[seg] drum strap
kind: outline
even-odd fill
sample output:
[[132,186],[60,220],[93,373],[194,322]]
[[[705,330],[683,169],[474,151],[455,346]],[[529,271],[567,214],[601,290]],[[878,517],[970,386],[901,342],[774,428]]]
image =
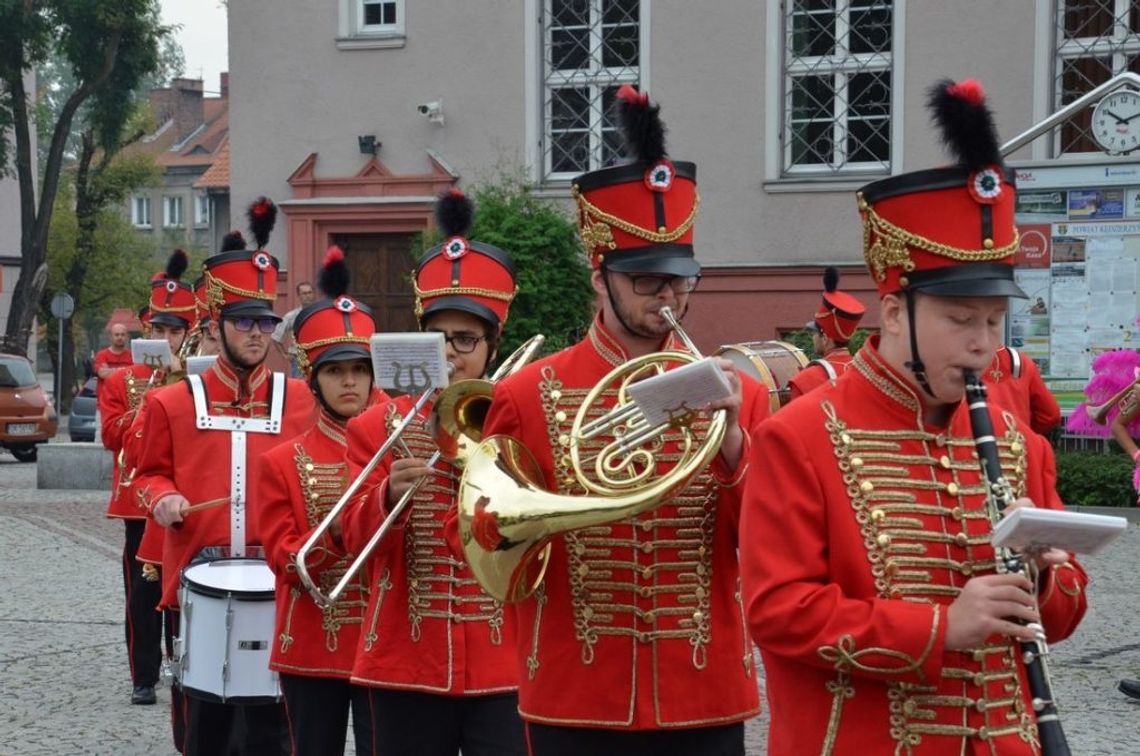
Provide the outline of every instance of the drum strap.
[[828,380],[833,384],[834,384],[838,376],[836,369],[828,360],[821,358],[810,361],[809,365],[817,365],[824,369],[828,376]]
[[205,389],[200,375],[191,375],[187,377],[195,405],[196,427],[202,430],[217,430],[229,432],[231,437],[230,516],[230,545],[232,555],[239,557],[246,556],[246,515],[245,508],[247,488],[247,432],[276,434],[280,432],[285,390],[285,374],[274,372],[272,378],[270,417],[262,418],[249,418],[209,414]]
[[1018,379],[1021,375],[1022,367],[1022,360],[1020,354],[1017,349],[1011,347],[1007,348],[1011,359],[1011,376]]

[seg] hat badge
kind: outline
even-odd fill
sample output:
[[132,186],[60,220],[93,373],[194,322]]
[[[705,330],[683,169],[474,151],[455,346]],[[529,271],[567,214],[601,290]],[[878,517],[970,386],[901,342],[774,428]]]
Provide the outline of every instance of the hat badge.
[[970,176],[968,184],[970,195],[981,204],[994,204],[1003,193],[1001,176],[995,168],[989,167],[978,171]]
[[654,164],[646,171],[644,179],[646,185],[650,190],[660,192],[668,191],[672,186],[676,173],[675,168],[670,160],[662,160]]
[[271,256],[264,252],[258,252],[253,256],[252,261],[254,266],[263,271],[268,270],[271,266]]
[[177,290],[178,286],[177,281],[168,279],[165,284],[165,287],[168,292],[172,294]]
[[335,308],[344,313],[349,313],[355,310],[357,306],[355,302],[348,297],[342,296],[335,301]]
[[458,235],[449,239],[443,246],[443,251],[446,257],[451,260],[456,260],[462,257],[468,252],[469,248],[467,241]]

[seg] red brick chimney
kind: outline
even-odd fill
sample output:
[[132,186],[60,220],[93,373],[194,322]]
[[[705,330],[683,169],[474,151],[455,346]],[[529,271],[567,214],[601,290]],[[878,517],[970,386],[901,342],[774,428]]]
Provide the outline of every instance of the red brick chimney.
[[220,98],[228,98],[229,82],[229,76],[228,72],[220,72]]
[[204,123],[203,82],[199,79],[189,79],[179,78],[173,80],[170,88],[152,89],[149,96],[151,107],[154,113],[156,122],[160,125],[172,120],[176,143],[181,143]]

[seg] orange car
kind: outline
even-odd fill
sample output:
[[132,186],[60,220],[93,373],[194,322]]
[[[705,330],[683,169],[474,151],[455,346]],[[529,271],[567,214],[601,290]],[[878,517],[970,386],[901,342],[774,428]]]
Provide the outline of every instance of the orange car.
[[45,442],[55,436],[58,428],[58,417],[54,408],[40,385],[30,362],[22,356],[0,353],[0,446],[8,450],[21,462],[35,462],[37,454],[36,444]]

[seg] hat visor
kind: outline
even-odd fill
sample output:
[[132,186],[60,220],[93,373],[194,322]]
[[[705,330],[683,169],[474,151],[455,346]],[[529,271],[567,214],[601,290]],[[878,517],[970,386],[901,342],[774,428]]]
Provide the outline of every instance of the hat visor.
[[701,266],[693,256],[691,247],[676,245],[664,246],[664,245],[611,254],[605,256],[604,267],[609,270],[625,273],[662,274],[684,277],[699,276],[701,272]]
[[806,330],[814,332],[821,332],[820,326],[814,320],[806,323],[804,327]]
[[314,370],[327,363],[357,360],[367,360],[371,370],[371,353],[368,346],[360,344],[339,344],[330,347],[319,356],[312,366]]
[[980,279],[955,281],[909,287],[927,294],[949,297],[1010,297],[1024,299],[1028,298],[1027,294],[1012,280],[1001,278]]
[[189,328],[189,322],[181,317],[166,313],[155,313],[150,318],[149,322],[153,325],[161,325],[176,328]]
[[271,319],[280,322],[283,318],[272,311],[267,303],[259,300],[244,300],[224,305],[221,309],[221,318],[226,319],[248,318],[261,319]]

